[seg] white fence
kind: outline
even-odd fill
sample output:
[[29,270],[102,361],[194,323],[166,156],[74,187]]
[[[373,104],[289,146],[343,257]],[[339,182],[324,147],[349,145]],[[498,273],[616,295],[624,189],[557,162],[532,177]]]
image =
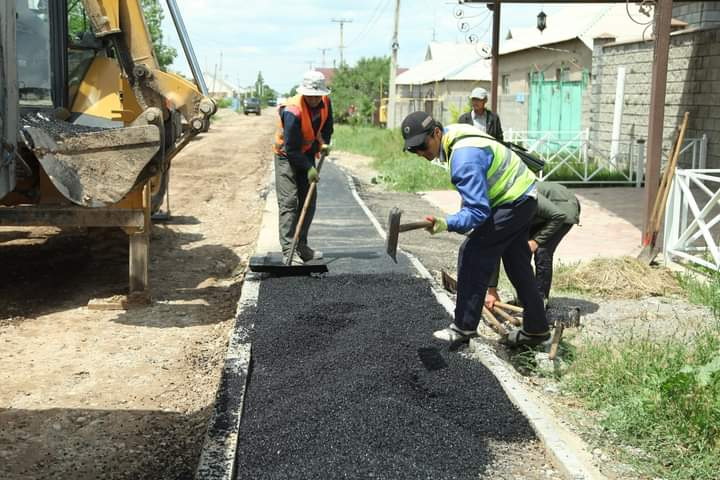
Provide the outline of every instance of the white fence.
[[666,262],[676,257],[718,271],[720,267],[720,250],[717,243],[720,228],[715,228],[720,222],[720,169],[706,169],[684,170],[677,170],[672,183],[665,215],[663,251]]
[[[578,131],[517,131],[509,130],[505,132],[505,139],[523,146],[543,158],[547,164],[542,176],[544,180],[573,184],[582,183],[609,184],[633,184],[639,188],[643,180],[645,164],[645,143],[643,139],[635,140],[623,140],[616,142],[616,154],[610,155],[610,144],[595,145],[589,139],[589,129]],[[701,137],[685,139],[680,154],[678,166],[696,169],[706,167],[707,149],[707,135]]]

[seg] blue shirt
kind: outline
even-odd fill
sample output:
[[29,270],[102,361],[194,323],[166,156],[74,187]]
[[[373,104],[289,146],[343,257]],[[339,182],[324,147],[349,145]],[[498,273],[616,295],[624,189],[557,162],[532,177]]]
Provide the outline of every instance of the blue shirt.
[[494,154],[490,148],[484,148],[468,146],[454,148],[452,153],[451,170],[451,180],[457,189],[462,199],[462,207],[458,212],[447,217],[448,230],[460,233],[465,233],[482,225],[491,214],[491,210],[488,192],[487,173],[494,159]]

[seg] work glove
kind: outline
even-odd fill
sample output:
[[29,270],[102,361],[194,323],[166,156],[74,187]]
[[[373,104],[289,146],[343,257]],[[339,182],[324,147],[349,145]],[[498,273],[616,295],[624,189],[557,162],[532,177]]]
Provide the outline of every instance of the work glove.
[[308,170],[307,175],[308,181],[311,183],[320,181],[319,180],[319,174],[316,168],[312,167]]
[[443,218],[429,215],[424,217],[426,221],[432,222],[432,226],[426,228],[432,235],[439,233],[447,231],[448,228],[446,220]]
[[320,154],[323,155],[328,156],[331,150],[331,149],[330,145],[326,144],[323,143],[320,147]]

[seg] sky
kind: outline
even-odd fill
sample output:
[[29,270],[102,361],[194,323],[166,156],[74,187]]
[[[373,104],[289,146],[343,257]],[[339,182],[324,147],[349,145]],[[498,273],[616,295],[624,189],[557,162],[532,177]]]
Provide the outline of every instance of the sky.
[[[324,50],[324,66],[340,65],[340,24],[332,20],[352,20],[344,24],[344,62],[352,66],[362,57],[390,56],[395,0],[176,0],[180,9],[198,61],[203,69],[211,74],[218,68],[220,78],[240,87],[253,85],[261,71],[266,84],[282,94],[301,81],[304,72],[311,67],[322,67]],[[445,42],[464,42],[471,33],[489,45],[491,41],[492,16],[484,3],[458,5],[457,0],[401,0],[400,10],[398,63],[400,67],[410,67],[423,61],[428,43],[434,40]],[[548,22],[552,22],[552,13],[563,7],[539,4],[504,4],[501,16],[501,38],[512,27],[535,27],[537,14],[542,10],[548,15]],[[184,60],[178,37],[167,13],[163,29],[166,44],[178,48],[179,58],[170,68],[187,74],[190,70]],[[466,23],[465,32],[461,31],[462,22]]]

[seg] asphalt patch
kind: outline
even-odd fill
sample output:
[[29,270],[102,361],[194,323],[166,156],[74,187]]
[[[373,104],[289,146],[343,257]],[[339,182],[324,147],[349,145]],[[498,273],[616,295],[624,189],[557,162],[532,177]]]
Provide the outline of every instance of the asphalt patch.
[[493,444],[512,442],[524,443],[536,438],[528,422],[508,399],[497,380],[482,364],[447,350],[447,345],[432,338],[433,331],[451,322],[445,310],[436,302],[427,281],[409,275],[332,275],[320,279],[293,277],[264,279],[256,310],[242,312],[241,323],[253,326],[253,370],[247,388],[236,463],[238,478],[269,479],[291,478],[314,479],[359,478],[395,479],[478,479],[494,459]]

